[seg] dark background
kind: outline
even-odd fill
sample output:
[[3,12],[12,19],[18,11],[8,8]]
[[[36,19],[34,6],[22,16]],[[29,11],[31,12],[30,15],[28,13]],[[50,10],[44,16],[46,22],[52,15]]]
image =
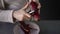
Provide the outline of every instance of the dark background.
[[57,0],[40,0],[41,6],[42,6],[41,9],[41,20],[60,20],[60,16],[59,7],[59,1]]

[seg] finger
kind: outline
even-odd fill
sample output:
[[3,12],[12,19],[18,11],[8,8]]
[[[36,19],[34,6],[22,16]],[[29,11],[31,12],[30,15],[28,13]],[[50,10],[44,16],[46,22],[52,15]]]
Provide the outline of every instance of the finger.
[[41,8],[41,4],[39,3],[38,2],[38,7],[36,8],[40,9]]
[[21,8],[24,10],[28,7],[29,3],[28,3],[23,7]]
[[29,19],[31,16],[31,15],[27,13],[25,13],[25,17],[26,15]]

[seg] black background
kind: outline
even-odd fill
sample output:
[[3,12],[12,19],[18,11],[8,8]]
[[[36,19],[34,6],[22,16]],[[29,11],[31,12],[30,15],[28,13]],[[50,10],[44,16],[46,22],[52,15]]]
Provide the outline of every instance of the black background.
[[40,17],[41,15],[41,20],[60,20],[60,16],[59,7],[59,1],[57,0],[40,0],[41,5],[42,7],[41,8],[41,12]]

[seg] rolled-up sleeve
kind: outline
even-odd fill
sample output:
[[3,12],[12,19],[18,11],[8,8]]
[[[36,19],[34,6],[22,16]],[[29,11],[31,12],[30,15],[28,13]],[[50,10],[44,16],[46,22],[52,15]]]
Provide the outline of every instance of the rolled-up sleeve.
[[8,22],[13,23],[13,18],[12,13],[13,15],[13,10],[0,10],[0,22]]

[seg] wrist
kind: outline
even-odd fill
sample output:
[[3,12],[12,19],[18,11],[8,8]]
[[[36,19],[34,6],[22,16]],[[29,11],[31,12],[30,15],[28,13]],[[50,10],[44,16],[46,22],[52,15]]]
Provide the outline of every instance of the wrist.
[[17,11],[13,11],[12,15],[14,23],[16,21],[15,16],[15,12]]

